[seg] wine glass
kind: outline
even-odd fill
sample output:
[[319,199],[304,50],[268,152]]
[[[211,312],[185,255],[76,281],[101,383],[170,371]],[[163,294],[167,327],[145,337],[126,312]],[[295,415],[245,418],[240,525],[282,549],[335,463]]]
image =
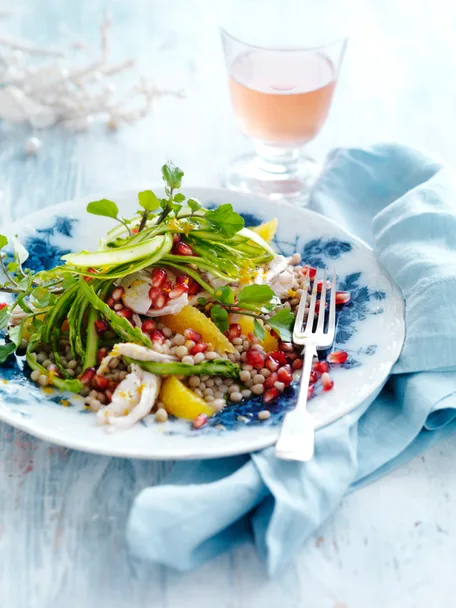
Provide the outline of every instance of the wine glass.
[[319,173],[319,166],[309,157],[303,154],[302,148],[319,133],[328,115],[347,41],[333,6],[324,0],[236,0],[231,3],[221,22],[221,32],[233,107],[240,128],[252,140],[255,152],[238,158],[229,168],[225,177],[225,185],[230,189],[250,192],[274,198],[298,198],[306,194]]

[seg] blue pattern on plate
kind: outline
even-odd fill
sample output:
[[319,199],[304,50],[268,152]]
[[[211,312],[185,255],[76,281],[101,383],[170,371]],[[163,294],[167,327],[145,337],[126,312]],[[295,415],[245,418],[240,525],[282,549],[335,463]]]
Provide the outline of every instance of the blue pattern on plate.
[[25,239],[24,245],[29,252],[29,257],[24,265],[34,271],[47,270],[61,264],[61,257],[71,251],[70,249],[63,249],[55,243],[51,243],[51,237],[57,234],[72,238],[73,234],[73,223],[80,221],[74,218],[56,216],[53,223],[49,227],[42,229],[36,229],[41,236],[30,236]]
[[[365,355],[373,355],[378,347],[374,344],[355,350],[346,349],[345,345],[357,330],[356,324],[373,314],[381,314],[384,310],[378,305],[387,295],[382,291],[372,291],[361,282],[362,277],[361,273],[351,273],[339,282],[339,289],[350,292],[352,300],[337,313],[337,323],[335,351],[343,347],[349,354],[349,358],[341,367],[348,369],[362,365],[358,357]],[[229,406],[211,418],[207,426],[198,431],[188,430],[189,435],[196,436],[200,433],[219,432],[227,429],[231,430],[243,425],[279,425],[286,412],[294,406],[296,383],[282,393],[279,398],[266,406],[272,415],[266,422],[258,420],[257,413],[266,408],[261,397],[253,397],[238,404]],[[37,229],[37,235],[26,237],[24,244],[30,255],[27,261],[27,266],[35,271],[49,269],[61,263],[60,257],[71,251],[56,243],[54,237],[73,237],[73,228],[77,219],[59,216],[54,218],[53,222],[48,228]],[[292,241],[285,241],[275,236],[274,241],[275,248],[283,255],[290,255],[297,251],[301,252],[303,263],[320,268],[327,267],[332,268],[332,262],[351,252],[353,248],[351,243],[332,238],[328,239],[320,238],[305,242],[298,236]],[[29,373],[22,357],[14,357],[1,367],[2,378],[8,383],[0,387],[0,393],[7,394],[9,404],[26,405],[32,395],[37,399],[44,397],[41,391],[33,382],[33,388],[30,387]],[[253,213],[243,213],[246,227],[258,225],[260,221]],[[47,401],[60,405],[63,397],[59,394],[52,396],[44,396]],[[316,383],[315,395],[322,390],[321,383]],[[373,310],[369,305],[374,300],[378,306]],[[89,410],[81,409],[84,413]],[[12,385],[16,388],[11,390]]]

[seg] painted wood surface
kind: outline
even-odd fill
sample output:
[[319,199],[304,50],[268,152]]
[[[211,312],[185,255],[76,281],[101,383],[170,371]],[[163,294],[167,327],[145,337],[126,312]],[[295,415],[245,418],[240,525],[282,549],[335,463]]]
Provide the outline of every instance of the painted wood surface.
[[[203,608],[420,608],[428,606],[449,606],[456,541],[456,521],[453,515],[456,491],[455,439],[450,439],[384,479],[345,499],[337,512],[318,531],[284,575],[269,581],[252,547],[247,544],[192,573],[182,574],[129,560],[123,538],[124,523],[132,501],[139,490],[160,480],[170,465],[93,456],[55,447],[0,424],[0,606],[7,608],[118,608],[131,607],[178,608],[192,606]],[[55,0],[3,0],[0,9],[12,9],[12,18],[0,21],[0,30],[56,45],[87,38],[96,43],[96,28],[106,7],[114,17],[113,48],[116,57],[134,56],[141,71],[154,76],[163,87],[186,88],[186,100],[159,100],[151,117],[135,126],[110,135],[99,130],[77,135],[54,131],[42,134],[43,149],[36,158],[26,158],[22,150],[28,129],[0,124],[0,208],[3,221],[78,195],[144,185],[158,180],[161,163],[170,157],[185,169],[188,184],[214,185],[232,157],[250,147],[236,128],[231,113],[217,29],[215,4],[209,0],[81,0],[72,3]],[[422,148],[456,162],[453,135],[456,131],[456,48],[454,41],[456,6],[444,0],[405,2],[368,0],[351,5],[353,33],[330,118],[320,137],[308,148],[320,160],[331,146],[362,145],[381,140],[394,140]]]

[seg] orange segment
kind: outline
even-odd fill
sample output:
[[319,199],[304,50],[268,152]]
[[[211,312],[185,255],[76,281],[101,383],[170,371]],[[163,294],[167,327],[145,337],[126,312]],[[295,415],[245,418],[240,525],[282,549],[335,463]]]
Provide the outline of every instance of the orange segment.
[[[241,327],[242,334],[247,335],[254,332],[254,319],[251,317],[237,314],[233,322],[238,323]],[[269,352],[278,350],[278,340],[267,330],[265,330],[265,338],[261,343],[265,351],[265,352]]]
[[278,223],[278,218],[273,218],[273,219],[258,226],[252,228],[250,229],[258,234],[265,240],[269,243],[271,242],[276,232]]
[[192,329],[201,334],[203,341],[212,344],[215,350],[225,352],[235,352],[235,349],[226,336],[224,336],[213,322],[195,307],[187,305],[179,313],[172,315],[166,315],[161,318],[162,322],[173,331],[183,334],[186,329]]
[[200,414],[205,414],[209,417],[213,416],[216,410],[212,407],[174,376],[170,376],[163,381],[160,393],[160,399],[163,403],[165,408],[168,413],[180,418],[191,420],[195,419]]

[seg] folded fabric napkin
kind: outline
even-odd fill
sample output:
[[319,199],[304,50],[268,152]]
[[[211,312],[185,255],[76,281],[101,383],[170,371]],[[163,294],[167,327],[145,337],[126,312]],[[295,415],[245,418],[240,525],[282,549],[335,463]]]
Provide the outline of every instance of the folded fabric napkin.
[[252,537],[272,576],[281,570],[306,540],[338,505],[343,495],[366,484],[412,458],[437,441],[456,431],[456,174],[453,170],[406,147],[385,144],[366,149],[340,149],[330,154],[324,171],[311,196],[311,207],[329,217],[373,246],[381,262],[402,290],[406,303],[406,339],[401,356],[383,390],[345,417],[316,432],[315,458],[306,464],[276,460],[273,447],[247,456],[207,461],[179,462],[162,485],[143,490],[133,504],[127,527],[127,539],[133,555],[183,570],[190,569]]

